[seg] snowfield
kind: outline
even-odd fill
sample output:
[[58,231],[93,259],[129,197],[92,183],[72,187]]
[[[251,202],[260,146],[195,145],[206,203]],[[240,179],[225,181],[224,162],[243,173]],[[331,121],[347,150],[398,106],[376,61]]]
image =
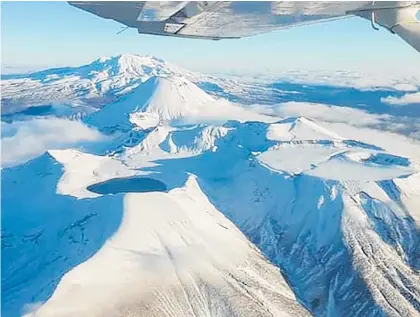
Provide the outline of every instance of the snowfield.
[[[317,116],[305,117],[303,104],[284,104],[274,111],[241,105],[239,101],[205,90],[204,77],[149,57],[125,55],[116,58],[104,58],[82,67],[62,70],[62,75],[50,70],[2,83],[7,88],[4,96],[12,100],[19,83],[22,92],[19,109],[31,103],[30,98],[51,98],[51,91],[59,92],[56,98],[88,103],[90,97],[105,96],[104,91],[116,93],[104,106],[76,121],[78,125],[104,135],[88,146],[71,145],[51,148],[29,160],[2,169],[2,314],[7,317],[138,316],[212,316],[216,317],[293,316],[378,316],[406,317],[417,316],[420,309],[420,143],[403,135],[373,129]],[[95,86],[98,95],[85,95],[87,85]],[[230,83],[228,94],[233,94],[235,86]]]

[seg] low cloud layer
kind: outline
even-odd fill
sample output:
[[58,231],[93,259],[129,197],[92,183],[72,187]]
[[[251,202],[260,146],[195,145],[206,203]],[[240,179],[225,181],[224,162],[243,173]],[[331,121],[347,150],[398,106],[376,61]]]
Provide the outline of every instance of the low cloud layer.
[[420,105],[420,92],[415,92],[417,93],[407,93],[400,97],[397,97],[389,96],[385,98],[381,98],[381,101],[388,104],[393,105],[404,105],[415,104],[419,103]]
[[79,121],[74,121],[66,119],[49,118],[47,119],[35,119],[28,121],[22,121],[10,123],[2,123],[2,140],[1,138],[2,152],[1,159],[2,163],[2,167],[10,167],[22,163],[38,156],[50,149],[55,149],[73,147],[77,147],[86,143],[99,141],[105,138],[96,130],[90,128]]
[[355,125],[360,125],[364,126],[371,125],[375,125],[385,120],[390,120],[391,116],[384,114],[370,114],[363,110],[353,108],[314,103],[300,102],[288,102],[282,104],[275,110],[278,115],[283,116],[302,116],[328,122],[340,122]]
[[371,74],[367,73],[341,70],[343,71],[311,71],[299,69],[297,70],[285,70],[271,74],[267,73],[245,75],[240,73],[236,74],[218,74],[223,77],[227,76],[241,81],[264,83],[283,82],[292,83],[314,85],[323,85],[335,87],[342,87],[358,89],[362,91],[381,90],[385,90],[405,92],[417,92],[420,88],[419,84],[420,80],[420,75],[388,74]]
[[[355,127],[375,129],[392,132],[404,135],[414,139],[420,140],[420,118],[416,118],[405,116],[394,116],[387,114],[378,114],[370,113],[364,110],[340,106],[324,104],[304,102],[288,102],[267,108],[267,106],[255,106],[254,109],[262,113],[284,117],[297,116],[301,116],[320,121],[332,123],[341,123]],[[335,131],[338,133],[341,131]]]

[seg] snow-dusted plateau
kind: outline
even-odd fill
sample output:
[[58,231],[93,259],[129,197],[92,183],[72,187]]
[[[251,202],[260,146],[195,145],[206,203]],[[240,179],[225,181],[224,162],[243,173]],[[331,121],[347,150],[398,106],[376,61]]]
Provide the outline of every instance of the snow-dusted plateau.
[[2,317],[69,317],[136,316],[149,317],[370,316],[412,317],[420,314],[420,107],[418,78],[384,79],[380,82],[348,73],[340,73],[329,79],[296,73],[268,79],[207,76],[186,70],[156,58],[125,54],[109,58],[102,58],[84,66],[52,69],[24,75],[3,75],[2,80],[2,168],[1,172],[2,268]]

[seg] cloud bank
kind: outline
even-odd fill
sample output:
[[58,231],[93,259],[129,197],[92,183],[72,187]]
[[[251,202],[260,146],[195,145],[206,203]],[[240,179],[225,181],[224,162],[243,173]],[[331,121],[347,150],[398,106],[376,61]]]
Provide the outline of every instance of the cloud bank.
[[[405,116],[394,116],[387,114],[376,114],[360,109],[334,105],[316,103],[302,102],[287,102],[268,107],[259,105],[252,107],[258,112],[281,117],[296,117],[301,116],[316,120],[323,122],[334,123],[340,123],[359,128],[366,128],[392,132],[410,137],[410,138],[420,140],[420,118]],[[334,131],[339,134],[341,131]]]
[[389,96],[385,98],[381,98],[381,101],[388,104],[393,105],[404,105],[415,104],[419,103],[420,105],[420,92],[416,92],[414,93],[407,93],[400,97],[397,97]]
[[66,119],[52,118],[46,119],[35,119],[28,121],[22,121],[10,123],[6,123],[2,122],[2,140],[1,138],[2,153],[1,157],[2,167],[8,167],[17,165],[43,154],[46,150],[73,147],[77,147],[90,142],[102,141],[105,137],[96,130],[88,127],[79,121],[74,121]]

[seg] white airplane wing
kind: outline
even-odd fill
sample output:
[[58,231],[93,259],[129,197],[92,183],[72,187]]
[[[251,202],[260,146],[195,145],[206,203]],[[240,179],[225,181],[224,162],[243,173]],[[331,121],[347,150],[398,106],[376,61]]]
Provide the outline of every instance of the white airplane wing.
[[94,14],[103,18],[114,20],[132,28],[136,28],[139,33],[170,36],[209,39],[213,40],[239,38],[306,24],[323,22],[353,16],[358,16],[371,20],[374,28],[379,25],[397,34],[413,47],[420,52],[420,23],[419,19],[420,1],[347,1],[337,2],[325,1],[303,2],[281,1],[276,2],[264,1],[220,1],[216,2],[200,1],[162,1],[158,2],[146,1],[69,1],[71,5]]

